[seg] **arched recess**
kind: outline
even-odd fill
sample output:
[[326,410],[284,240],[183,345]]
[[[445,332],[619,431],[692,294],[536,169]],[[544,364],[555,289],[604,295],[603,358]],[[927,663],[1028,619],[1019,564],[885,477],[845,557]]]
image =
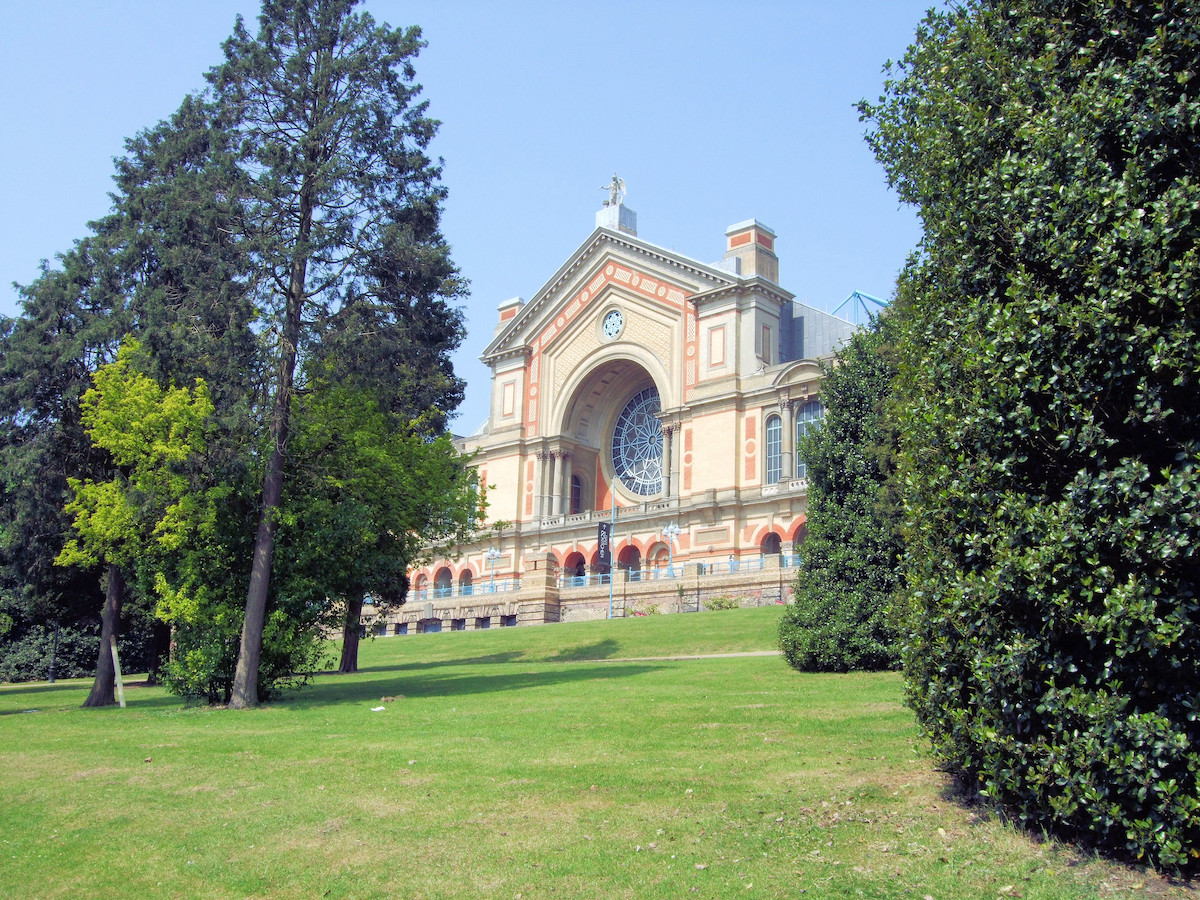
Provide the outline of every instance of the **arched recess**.
[[777,555],[781,553],[781,548],[782,540],[780,534],[772,530],[762,537],[760,544],[760,551],[765,555]]
[[473,574],[469,566],[461,572],[459,578],[459,591],[462,596],[470,596],[473,592]]
[[436,571],[434,582],[435,596],[440,597],[446,597],[451,595],[453,590],[453,579],[451,571],[448,567],[443,566]]
[[666,568],[671,557],[671,553],[666,543],[660,541],[655,543],[647,550],[646,557],[647,565],[654,568]]
[[793,544],[798,547],[800,545],[804,543],[807,538],[807,527],[806,520],[802,520],[796,527],[793,533]]
[[[650,389],[657,393],[657,409],[668,409],[677,404],[677,392],[663,362],[644,348],[626,345],[619,351],[603,350],[580,365],[555,399],[548,419],[548,434],[555,435],[573,457],[573,475],[579,475],[579,511],[608,503],[607,486],[614,482],[615,474],[612,456],[614,433],[623,410],[643,391]],[[618,499],[627,503],[638,502],[661,495],[662,483],[659,478],[656,491],[652,478],[649,488],[643,480],[635,490],[619,481]],[[600,473],[601,483],[589,486],[588,473]],[[654,428],[661,428],[652,415],[642,415]],[[570,492],[573,510],[575,485],[563,485]],[[661,438],[657,438],[658,461],[661,467]],[[652,435],[649,443],[657,443]]]
[[640,571],[642,564],[642,556],[641,552],[636,545],[627,544],[626,546],[622,547],[618,555],[618,568],[633,571]]
[[619,410],[636,389],[653,384],[658,390],[663,409],[678,407],[677,389],[663,361],[646,348],[624,343],[619,350],[604,348],[582,361],[564,384],[560,393],[552,399],[552,405],[546,421],[551,434],[558,433],[566,438],[597,446],[604,435],[600,430]]
[[586,561],[583,553],[576,551],[568,554],[565,558],[563,566],[563,574],[567,577],[581,577],[587,575]]

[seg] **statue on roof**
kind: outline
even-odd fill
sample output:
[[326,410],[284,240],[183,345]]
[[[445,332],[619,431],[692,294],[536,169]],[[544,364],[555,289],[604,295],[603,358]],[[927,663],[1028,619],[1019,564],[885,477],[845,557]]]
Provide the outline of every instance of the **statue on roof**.
[[609,191],[609,198],[604,204],[605,207],[620,205],[623,201],[626,191],[625,182],[614,172],[611,182],[599,189]]

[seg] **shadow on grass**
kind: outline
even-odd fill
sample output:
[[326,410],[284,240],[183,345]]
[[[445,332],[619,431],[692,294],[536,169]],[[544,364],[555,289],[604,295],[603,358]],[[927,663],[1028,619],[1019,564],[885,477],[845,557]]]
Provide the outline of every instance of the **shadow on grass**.
[[298,709],[316,706],[360,702],[379,702],[382,698],[392,696],[408,699],[517,691],[586,681],[633,677],[657,670],[661,666],[642,664],[574,667],[558,670],[515,672],[495,675],[481,674],[429,674],[412,677],[374,678],[363,680],[353,676],[328,676],[298,693],[289,695],[279,702]]
[[[660,669],[662,665],[642,663],[578,666],[549,670],[534,669],[500,674],[474,673],[438,673],[431,670],[445,667],[520,661],[524,654],[518,651],[465,659],[366,667],[351,675],[320,673],[315,681],[302,688],[288,691],[265,705],[299,709],[348,703],[378,703],[384,697],[424,698],[507,692],[594,680],[632,677]],[[75,684],[51,685],[40,683],[27,686],[6,686],[0,697],[23,697],[33,706],[40,702],[48,704],[45,709],[2,709],[0,716],[81,708],[88,685]],[[149,694],[129,689],[144,687],[144,682],[127,683],[127,709],[144,712],[207,706],[202,703],[190,704],[183,698],[167,693]],[[549,660],[530,661],[531,666],[551,662],[595,660],[613,654],[617,642],[601,641],[595,644],[564,650]],[[54,693],[72,692],[76,695],[69,704]],[[114,705],[100,710],[120,709]]]
[[597,660],[607,659],[615,655],[621,646],[615,639],[605,639],[593,643],[571,648],[565,648],[553,656],[547,658],[547,662],[559,662]]
[[[445,660],[391,664],[360,667],[356,674],[408,671],[417,671],[448,666],[463,666],[467,665],[507,663],[521,660],[525,655],[523,651],[507,651],[471,658],[453,658]],[[324,675],[336,675],[335,671],[320,673]]]
[[45,683],[32,682],[30,683],[18,683],[4,684],[0,690],[0,696],[11,696],[34,695],[48,693],[60,693],[67,691],[87,690],[91,684],[82,682],[74,683],[67,682],[51,684]]
[[[83,703],[90,689],[90,683],[56,684],[37,683],[26,685],[5,685],[0,694],[0,701],[18,697],[25,698],[31,703],[45,703],[44,708],[0,709],[0,716],[77,709],[83,709]],[[187,704],[183,698],[163,692],[144,693],[141,689],[155,686],[147,685],[145,681],[126,681],[124,685],[126,693],[127,709],[141,711],[157,710],[183,707]],[[99,710],[120,710],[119,704],[115,703],[108,706],[95,708]],[[63,694],[74,694],[69,699]]]

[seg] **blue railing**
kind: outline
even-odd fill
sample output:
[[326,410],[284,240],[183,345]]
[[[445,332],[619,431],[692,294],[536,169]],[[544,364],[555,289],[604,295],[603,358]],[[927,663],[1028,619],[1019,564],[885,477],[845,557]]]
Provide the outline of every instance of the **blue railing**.
[[[761,556],[709,562],[684,563],[628,570],[628,581],[636,583],[679,579],[689,575],[705,576],[762,572],[766,566],[766,558]],[[471,584],[429,588],[411,592],[409,600],[414,603],[458,597],[469,597],[499,593],[508,593],[520,590],[521,580],[516,575],[492,580],[484,580]],[[603,586],[610,584],[612,576],[608,573],[579,575],[560,573],[557,584],[563,589]],[[800,566],[799,554],[784,554],[779,557],[781,568],[792,569]]]
[[520,577],[509,576],[502,578],[496,578],[494,582],[487,580],[471,584],[453,585],[422,589],[411,592],[408,601],[414,603],[458,597],[468,597],[493,594],[514,592],[520,590]]
[[576,575],[561,575],[559,579],[559,584],[560,588],[574,588],[591,586],[608,585],[611,581],[611,574],[607,573],[601,574],[592,574],[580,576]]

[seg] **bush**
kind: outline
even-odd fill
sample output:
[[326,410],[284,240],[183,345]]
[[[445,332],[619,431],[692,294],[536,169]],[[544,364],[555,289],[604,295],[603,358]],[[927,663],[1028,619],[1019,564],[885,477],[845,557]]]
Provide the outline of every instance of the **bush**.
[[[94,677],[99,647],[99,625],[61,626],[56,647],[53,625],[36,624],[19,631],[15,629],[0,641],[0,682],[46,681],[49,677],[50,667],[53,658],[56,679]],[[126,623],[117,646],[124,672],[145,672],[151,656],[151,638],[148,627],[141,627],[143,622]]]
[[735,609],[740,608],[740,604],[737,598],[725,596],[719,596],[704,600],[704,608],[709,611],[717,611]]
[[899,668],[899,651],[895,630],[888,621],[889,610],[882,606],[863,616],[863,605],[848,602],[842,598],[807,590],[797,593],[796,602],[788,607],[781,618],[779,629],[780,648],[789,664],[802,671],[817,672],[843,672],[861,670],[883,670]]

